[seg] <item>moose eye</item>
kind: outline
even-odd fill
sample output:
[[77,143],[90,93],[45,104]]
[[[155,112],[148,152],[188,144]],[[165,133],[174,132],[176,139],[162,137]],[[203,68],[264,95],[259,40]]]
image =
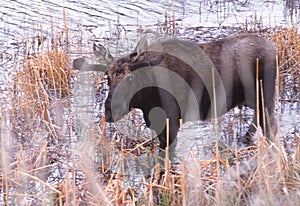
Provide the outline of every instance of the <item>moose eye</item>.
[[128,76],[127,79],[130,83],[133,79],[133,77],[132,76]]
[[118,70],[119,71],[116,71],[115,75],[118,76],[119,76],[123,73],[122,72]]

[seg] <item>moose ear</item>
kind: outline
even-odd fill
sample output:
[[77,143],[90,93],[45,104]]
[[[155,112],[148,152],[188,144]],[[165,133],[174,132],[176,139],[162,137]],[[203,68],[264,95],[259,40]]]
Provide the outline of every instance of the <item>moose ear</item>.
[[96,64],[89,64],[85,62],[87,61],[83,58],[78,58],[73,61],[73,68],[76,70],[78,70],[82,72],[83,71],[95,71],[106,72],[108,67],[106,65]]
[[85,58],[78,58],[74,60],[73,61],[73,68],[76,70],[81,70],[81,69],[85,63],[86,62]]
[[137,53],[138,55],[147,50],[148,48],[148,42],[146,37],[144,35],[140,40],[135,48],[132,53]]
[[98,61],[100,62],[108,65],[112,63],[114,59],[112,55],[110,54],[109,49],[105,48],[102,44],[98,44],[94,43],[93,46],[93,51],[95,56],[98,57]]
[[131,63],[129,65],[130,70],[133,71],[139,68],[151,66],[156,66],[161,63],[164,59],[165,58],[163,54],[162,53],[158,53],[152,57],[148,58],[147,60],[143,60]]

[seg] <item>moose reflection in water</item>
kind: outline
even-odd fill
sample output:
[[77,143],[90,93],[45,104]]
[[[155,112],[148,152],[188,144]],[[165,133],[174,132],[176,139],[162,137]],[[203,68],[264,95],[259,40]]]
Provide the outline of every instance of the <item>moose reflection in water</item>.
[[[258,34],[241,34],[207,43],[197,44],[190,41],[171,39],[157,41],[148,46],[146,38],[141,39],[136,48],[131,54],[115,61],[106,49],[102,46],[98,47],[94,46],[95,54],[107,60],[108,65],[88,64],[83,58],[75,59],[73,63],[74,68],[83,71],[102,71],[106,73],[108,79],[109,91],[105,104],[105,118],[107,122],[117,121],[133,108],[140,108],[143,112],[145,121],[147,126],[156,131],[160,141],[160,148],[164,149],[167,145],[165,119],[169,118],[169,145],[175,141],[179,127],[179,118],[184,121],[207,120],[213,117],[222,115],[234,107],[243,105],[252,108],[254,112],[253,122],[244,137],[239,140],[248,145],[253,144],[252,137],[256,130],[257,119],[255,115],[259,112],[259,123],[264,133],[268,138],[275,134],[274,117],[274,102],[276,67],[276,49],[272,42]],[[262,89],[256,87],[256,71],[258,67],[258,78],[262,83]],[[216,68],[214,78],[212,80],[212,68]],[[259,96],[259,103],[255,100]],[[257,102],[259,106],[257,112]]]

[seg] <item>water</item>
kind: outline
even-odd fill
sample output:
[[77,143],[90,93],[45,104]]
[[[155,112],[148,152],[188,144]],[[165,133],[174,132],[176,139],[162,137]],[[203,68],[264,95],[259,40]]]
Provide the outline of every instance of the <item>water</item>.
[[285,1],[280,0],[272,1],[261,1],[257,0],[247,1],[214,1],[204,0],[200,1],[196,0],[190,1],[181,0],[173,1],[169,0],[163,1],[137,1],[133,0],[129,1],[120,0],[114,1],[74,1],[70,0],[60,1],[51,1],[43,0],[23,1],[19,0],[15,1],[5,0],[1,2],[0,20],[0,39],[2,45],[10,47],[12,42],[18,41],[30,33],[34,27],[39,32],[41,24],[43,32],[46,36],[53,32],[53,27],[63,28],[64,16],[64,11],[66,15],[66,22],[71,29],[78,30],[97,28],[97,33],[102,37],[108,36],[117,25],[121,25],[125,30],[136,30],[136,28],[146,28],[166,21],[165,15],[169,18],[176,19],[176,23],[181,27],[207,26],[211,27],[228,26],[239,26],[246,22],[263,22],[265,26],[275,26],[297,24],[299,20],[299,7],[289,9],[285,7]]
[[113,25],[119,23],[125,26],[147,26],[156,24],[156,23],[165,21],[165,13],[172,17],[175,12],[174,17],[182,25],[187,27],[194,26],[231,26],[235,24],[245,23],[246,19],[249,21],[253,20],[253,16],[256,15],[258,19],[262,19],[266,26],[284,25],[288,25],[292,23],[297,23],[298,16],[296,7],[294,13],[290,16],[288,8],[285,7],[285,1],[260,1],[256,0],[241,2],[243,1],[213,1],[205,0],[199,1],[195,0],[191,1],[180,0],[174,1],[133,1],[135,0],[127,1],[122,0],[112,1],[73,1],[69,0],[61,1],[33,0],[35,1],[13,1],[3,0],[1,6],[1,27],[6,31],[16,31],[22,33],[27,31],[32,28],[32,24],[37,24],[42,23],[44,28],[50,28],[52,21],[56,24],[63,21],[63,10],[65,10],[67,23],[72,24],[80,24],[97,27],[104,31],[109,28],[109,24]]
[[[95,40],[103,42],[106,39],[113,40],[118,39],[118,50],[115,42],[104,45],[110,47],[111,52],[117,57],[125,53],[130,52],[136,41],[142,35],[152,33],[159,33],[167,22],[171,28],[174,20],[179,33],[184,36],[194,38],[191,36],[200,35],[203,39],[206,35],[210,37],[214,35],[204,29],[204,32],[185,31],[189,29],[201,26],[214,28],[231,27],[242,27],[247,23],[250,30],[252,25],[261,28],[279,26],[289,26],[299,23],[299,1],[295,1],[295,5],[291,5],[291,7],[286,7],[286,3],[282,0],[270,1],[253,0],[249,1],[222,1],[198,0],[188,1],[184,0],[146,1],[137,1],[133,0],[129,1],[120,0],[114,1],[74,1],[70,0],[60,1],[35,0],[31,1],[16,0],[18,1],[2,0],[0,10],[0,67],[4,70],[9,70],[12,66],[11,62],[16,61],[18,56],[23,56],[26,52],[26,41],[30,42],[41,36],[50,42],[54,34],[63,31],[66,22],[71,37],[70,42],[74,59],[79,52],[82,57],[82,52],[87,54],[91,52],[91,42]],[[7,74],[1,72],[1,81],[7,80]],[[219,28],[215,33],[221,33]]]

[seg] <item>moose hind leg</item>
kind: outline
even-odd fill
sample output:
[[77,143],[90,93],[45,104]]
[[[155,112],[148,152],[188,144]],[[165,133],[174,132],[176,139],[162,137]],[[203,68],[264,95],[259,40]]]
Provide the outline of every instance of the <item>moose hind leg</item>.
[[[276,130],[275,119],[273,109],[273,105],[269,106],[271,107],[265,107],[265,109],[263,111],[261,107],[260,109],[259,116],[259,125],[261,128],[265,137],[269,139],[274,135],[276,135]],[[253,120],[248,130],[244,136],[240,139],[240,142],[247,145],[254,145],[253,137],[256,132],[258,128],[257,117],[257,113],[255,109],[254,111]]]
[[260,115],[260,124],[263,131],[265,137],[270,140],[276,135],[276,126],[274,114],[273,108],[270,108],[270,109],[266,107],[263,114]]
[[239,142],[244,144],[248,146],[254,145],[253,137],[256,131],[257,131],[257,127],[256,124],[257,126],[256,114],[254,114],[253,117],[253,119],[249,128],[244,136],[239,139]]

